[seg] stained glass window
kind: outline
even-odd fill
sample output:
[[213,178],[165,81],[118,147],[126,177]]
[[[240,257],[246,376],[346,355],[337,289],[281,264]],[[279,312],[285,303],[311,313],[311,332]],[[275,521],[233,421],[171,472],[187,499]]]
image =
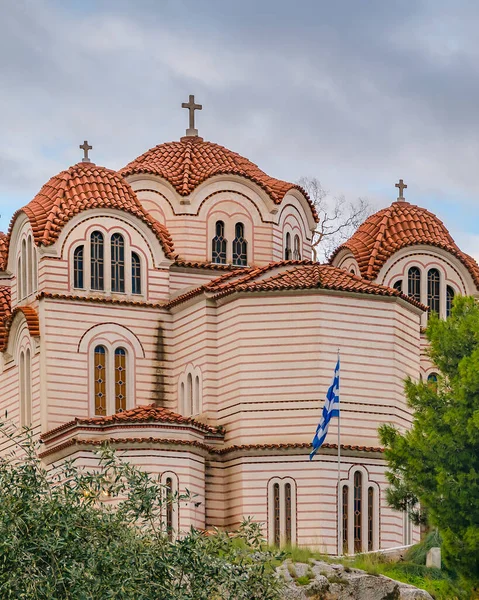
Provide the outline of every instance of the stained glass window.
[[291,544],[292,538],[292,511],[291,484],[286,482],[285,487],[285,538],[287,544]]
[[408,295],[410,296],[419,302],[421,301],[421,273],[418,267],[410,267],[408,274]]
[[237,223],[235,226],[235,237],[233,241],[233,265],[238,266],[247,266],[247,242],[244,237],[244,227],[243,223]]
[[439,315],[440,307],[440,277],[438,269],[430,269],[428,273],[428,288],[427,301],[429,310],[428,314],[435,312]]
[[127,395],[126,388],[127,381],[126,362],[126,350],[123,348],[117,348],[115,351],[115,412],[121,412],[126,410],[126,399]]
[[132,294],[142,294],[141,281],[141,264],[139,254],[132,252],[131,258],[132,268]]
[[273,498],[274,516],[274,520],[273,524],[274,530],[273,536],[274,544],[279,547],[281,539],[280,536],[280,487],[278,482],[273,485]]
[[368,489],[368,551],[372,551],[374,542],[374,489],[370,486]]
[[122,234],[116,233],[111,236],[111,286],[112,292],[118,292],[122,293],[125,292],[125,253],[124,240]]
[[104,241],[103,234],[99,231],[91,233],[91,288],[94,290],[104,290]]
[[348,522],[349,487],[345,484],[342,489],[342,541],[343,553],[346,554],[348,553],[348,530],[349,520]]
[[295,235],[294,240],[294,244],[293,259],[296,260],[301,260],[301,256],[300,239],[298,235]]
[[84,245],[77,247],[74,252],[74,288],[83,289],[84,285]]
[[451,286],[447,286],[446,289],[446,317],[449,317],[451,313],[455,293],[453,288]]
[[224,236],[225,236],[225,226],[223,221],[217,221],[215,225],[215,236],[212,241],[212,262],[219,264],[226,264],[226,255],[227,241]]
[[362,522],[361,524],[362,516],[362,474],[360,471],[356,471],[354,475],[354,513],[353,511],[354,518],[354,552],[357,553],[362,551]]
[[95,415],[102,416],[106,416],[106,350],[104,346],[96,346],[94,353],[95,402]]
[[173,526],[173,483],[172,478],[168,477],[166,480],[166,495],[167,493],[166,502],[166,523],[167,535],[170,542],[172,542],[174,533]]
[[291,236],[289,232],[287,232],[285,238],[285,242],[284,259],[287,260],[291,260],[292,256],[291,243]]

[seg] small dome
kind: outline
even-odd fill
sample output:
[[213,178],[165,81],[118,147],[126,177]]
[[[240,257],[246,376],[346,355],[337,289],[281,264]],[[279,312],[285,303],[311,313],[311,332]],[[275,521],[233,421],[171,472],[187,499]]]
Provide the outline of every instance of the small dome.
[[425,209],[404,201],[396,201],[390,206],[377,212],[368,218],[358,229],[349,240],[337,248],[330,259],[330,263],[334,263],[334,259],[342,249],[349,249],[356,259],[363,277],[370,280],[374,280],[382,267],[393,254],[405,247],[417,245],[427,245],[440,248],[452,254],[464,264],[470,273],[475,283],[479,286],[479,267],[473,258],[462,252],[456,244],[441,220],[432,213]]
[[65,224],[76,215],[85,210],[97,208],[112,208],[128,212],[148,224],[158,237],[167,256],[173,256],[173,243],[165,226],[158,222],[146,212],[128,183],[115,171],[86,162],[80,162],[50,179],[30,203],[15,213],[10,226],[10,232],[18,215],[22,212],[28,217],[32,227],[36,244],[48,246],[55,242]]
[[158,176],[169,182],[181,196],[187,196],[199,185],[209,178],[220,174],[237,175],[247,178],[263,188],[270,197],[276,204],[280,204],[287,192],[292,189],[298,189],[308,200],[315,219],[317,220],[317,213],[309,199],[307,194],[300,186],[270,177],[260,170],[258,166],[236,153],[220,145],[205,141],[199,137],[183,137],[180,141],[161,144],[149,150],[125,166],[120,172],[124,177],[140,173],[146,173]]

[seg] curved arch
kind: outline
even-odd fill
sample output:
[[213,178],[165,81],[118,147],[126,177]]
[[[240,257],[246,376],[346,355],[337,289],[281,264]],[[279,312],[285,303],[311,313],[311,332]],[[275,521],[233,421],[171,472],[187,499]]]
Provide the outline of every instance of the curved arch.
[[[6,333],[5,336],[4,350],[11,356],[13,356],[13,348],[17,346],[18,342],[24,328],[28,329],[28,333],[31,338],[38,338],[40,335],[40,327],[38,315],[34,308],[30,306],[21,306],[14,309],[11,315],[5,320],[4,324]],[[32,349],[34,354],[36,353],[36,347]]]
[[121,339],[130,344],[134,351],[137,358],[145,358],[145,352],[142,344],[137,335],[128,328],[119,324],[111,322],[107,322],[95,325],[86,330],[78,342],[77,351],[80,353],[87,353],[90,346],[93,340],[98,337],[107,334],[115,334]]

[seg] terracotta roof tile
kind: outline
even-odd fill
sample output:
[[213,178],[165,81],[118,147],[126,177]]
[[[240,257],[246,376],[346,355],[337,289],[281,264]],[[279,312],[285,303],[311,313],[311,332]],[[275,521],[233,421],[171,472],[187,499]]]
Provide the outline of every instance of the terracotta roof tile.
[[8,338],[8,331],[5,323],[12,313],[11,308],[11,291],[9,287],[0,287],[0,349],[4,349]]
[[55,242],[65,224],[76,215],[84,210],[96,208],[114,208],[130,213],[145,222],[155,233],[168,257],[173,257],[173,243],[170,235],[165,226],[154,219],[143,207],[127,182],[115,171],[89,163],[80,162],[50,179],[30,203],[15,213],[10,226],[10,232],[16,219],[21,212],[25,213],[30,220],[36,244],[48,246]]
[[236,175],[247,178],[263,188],[270,197],[276,204],[280,204],[287,192],[293,189],[298,189],[307,199],[310,205],[313,216],[318,222],[318,215],[306,192],[300,186],[267,176],[257,165],[236,153],[231,151],[220,145],[205,141],[198,137],[184,137],[180,141],[161,144],[149,150],[125,166],[120,172],[124,177],[138,173],[147,173],[156,175],[168,181],[181,196],[187,196],[199,185],[209,178],[219,174]]
[[[214,298],[219,298],[235,292],[259,292],[304,289],[323,289],[347,292],[371,294],[379,296],[398,297],[426,311],[426,308],[422,304],[394,289],[371,282],[338,268],[309,261],[284,261],[277,263],[271,263],[264,267],[245,269],[226,274],[173,300],[166,305],[169,309],[173,306],[203,293],[212,294]],[[280,271],[267,276],[268,271],[272,271],[281,267]]]
[[42,439],[50,438],[61,431],[76,425],[96,425],[102,427],[116,425],[142,423],[173,423],[183,425],[192,425],[208,433],[218,433],[218,428],[203,424],[191,417],[185,417],[166,408],[150,404],[136,407],[132,409],[108,416],[85,418],[77,418],[73,421],[68,422],[42,435]]
[[352,252],[359,266],[362,276],[369,280],[374,280],[383,265],[394,253],[407,246],[426,245],[437,247],[449,252],[461,261],[470,273],[475,283],[479,288],[479,267],[473,258],[462,252],[455,243],[444,224],[433,214],[425,209],[404,201],[396,201],[390,206],[377,212],[368,218],[358,229],[349,240],[337,248],[330,258],[330,264],[341,250],[347,248]]

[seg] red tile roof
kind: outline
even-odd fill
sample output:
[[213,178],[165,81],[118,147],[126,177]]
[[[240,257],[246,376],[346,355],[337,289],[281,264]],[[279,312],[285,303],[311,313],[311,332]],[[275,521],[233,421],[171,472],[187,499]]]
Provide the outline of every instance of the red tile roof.
[[56,241],[64,225],[77,214],[87,209],[102,208],[114,208],[130,213],[145,222],[155,233],[168,257],[173,257],[173,243],[170,235],[165,226],[154,219],[143,207],[127,182],[114,171],[91,163],[80,162],[50,179],[30,203],[15,213],[10,226],[10,231],[18,215],[23,211],[30,220],[36,244],[51,245]]
[[8,237],[4,232],[0,232],[0,269],[4,269],[7,261],[8,253],[8,248],[9,242]]
[[437,247],[449,252],[461,261],[470,273],[475,283],[479,288],[479,267],[473,258],[462,252],[455,243],[442,221],[433,214],[425,209],[404,201],[396,201],[386,208],[379,211],[368,218],[358,229],[349,240],[337,248],[329,260],[331,264],[341,250],[347,248],[352,252],[359,266],[362,276],[369,280],[374,280],[389,257],[399,250],[408,246],[421,245],[427,245]]
[[258,166],[242,156],[220,145],[204,141],[199,137],[184,137],[180,141],[161,144],[149,150],[125,166],[120,172],[124,177],[137,173],[147,173],[156,175],[168,181],[181,196],[187,196],[199,185],[209,178],[220,174],[235,175],[247,178],[263,188],[270,197],[276,204],[280,204],[286,193],[292,189],[298,189],[307,199],[310,204],[312,213],[317,222],[318,215],[306,192],[300,186],[270,177],[260,170]]
[[[174,299],[165,306],[169,308],[200,294],[205,293],[212,294],[214,298],[219,298],[235,292],[258,292],[305,289],[321,289],[370,294],[380,296],[399,297],[420,308],[427,310],[422,304],[394,289],[371,282],[338,268],[309,261],[283,261],[278,263],[272,263],[263,267],[238,270],[224,275],[202,286],[188,292]],[[279,268],[281,270],[268,276],[267,273]]]
[[9,287],[0,287],[0,350],[4,349],[6,345],[8,337],[8,331],[5,323],[11,315],[11,291]]
[[182,425],[192,425],[208,433],[218,433],[218,428],[203,424],[191,417],[186,417],[172,411],[164,407],[159,407],[153,404],[136,407],[132,409],[108,416],[85,418],[77,418],[73,421],[68,422],[42,435],[42,439],[49,438],[58,433],[73,426],[86,426],[90,425],[103,427],[119,425],[146,423],[172,423]]

